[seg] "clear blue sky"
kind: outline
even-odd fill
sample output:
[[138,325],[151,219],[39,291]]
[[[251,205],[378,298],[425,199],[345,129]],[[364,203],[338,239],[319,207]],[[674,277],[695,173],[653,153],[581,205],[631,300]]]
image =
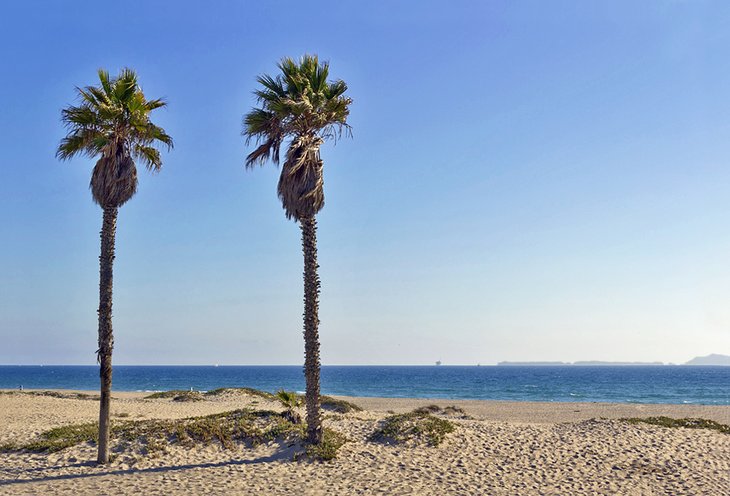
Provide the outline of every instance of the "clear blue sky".
[[321,315],[322,361],[327,364],[493,363],[502,360],[657,360],[681,362],[699,354],[730,352],[730,4],[722,1],[533,2],[383,1],[281,2],[203,1],[48,2],[5,1],[0,18],[0,96],[0,363],[95,363],[100,213],[87,188],[93,161],[83,158],[60,164],[53,155],[63,134],[59,111],[74,100],[74,86],[94,84],[97,68],[136,68],[147,97],[167,97],[170,106],[153,116],[176,140],[159,175],[141,172],[139,194],[120,210],[114,284],[115,363],[125,364],[294,364],[303,361],[300,233],[297,225],[286,220],[275,192],[278,170],[273,166],[245,172],[241,117],[252,105],[256,74],[275,71],[276,60],[309,52],[330,60],[332,75],[348,81],[355,138],[324,147],[326,206],[320,215]]

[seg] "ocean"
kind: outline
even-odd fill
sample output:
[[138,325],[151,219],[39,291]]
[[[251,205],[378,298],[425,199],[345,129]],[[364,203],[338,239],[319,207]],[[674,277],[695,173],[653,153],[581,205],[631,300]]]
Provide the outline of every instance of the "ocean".
[[[321,391],[329,395],[530,401],[647,403],[730,405],[730,367],[696,366],[322,366]],[[155,391],[192,388],[202,391],[223,387],[245,386],[272,392],[280,389],[304,391],[304,378],[301,366],[115,366],[113,380],[113,391]],[[0,388],[57,389],[95,390],[99,387],[98,366],[0,366]]]

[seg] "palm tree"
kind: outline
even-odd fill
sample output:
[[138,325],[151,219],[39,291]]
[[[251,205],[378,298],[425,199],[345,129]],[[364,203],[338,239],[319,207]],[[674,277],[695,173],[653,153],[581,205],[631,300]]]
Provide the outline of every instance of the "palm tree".
[[115,235],[118,209],[136,193],[138,181],[134,159],[140,161],[152,172],[158,172],[162,165],[160,153],[156,147],[159,143],[166,145],[169,151],[173,146],[172,138],[161,128],[153,124],[148,117],[151,111],[165,106],[166,102],[161,99],[147,100],[139,86],[135,72],[124,68],[116,78],[110,78],[107,71],[100,69],[98,73],[100,85],[76,89],[81,103],[77,106],[70,106],[63,110],[61,119],[69,132],[61,141],[56,154],[57,158],[65,160],[79,154],[98,158],[92,173],[90,187],[94,201],[103,209],[101,241],[98,323],[98,342],[97,359],[100,366],[101,395],[99,421],[98,464],[107,463],[109,458],[110,402],[112,375],[112,354],[113,346],[112,311],[113,266],[115,245]]
[[320,148],[326,139],[336,139],[351,130],[346,121],[352,99],[343,95],[348,87],[343,80],[328,81],[329,66],[327,62],[320,63],[317,56],[305,55],[297,62],[289,58],[282,59],[278,65],[281,73],[275,77],[263,75],[256,80],[263,87],[255,92],[259,106],[253,109],[245,116],[243,134],[249,142],[254,139],[258,147],[246,157],[246,168],[270,161],[278,165],[281,145],[288,139],[288,145],[278,184],[278,194],[288,219],[293,219],[301,225],[304,260],[304,319],[306,402],[307,439],[311,443],[320,444],[322,439],[319,392],[320,374],[318,315],[320,280],[317,272],[316,215],[324,205],[323,176],[323,162],[320,157]]

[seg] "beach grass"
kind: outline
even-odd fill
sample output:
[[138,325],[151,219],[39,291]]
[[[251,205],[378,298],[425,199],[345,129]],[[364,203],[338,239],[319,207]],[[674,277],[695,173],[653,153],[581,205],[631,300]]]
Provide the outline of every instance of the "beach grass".
[[[233,449],[239,445],[250,447],[269,442],[298,443],[303,445],[306,456],[319,460],[332,460],[336,455],[337,451],[346,441],[345,436],[326,428],[322,445],[307,445],[304,441],[306,437],[306,424],[291,423],[280,411],[242,409],[210,415],[170,420],[127,420],[114,422],[111,431],[113,444],[116,450],[130,450],[150,455],[165,451],[168,447],[178,445],[188,448],[216,443],[225,449]],[[85,423],[54,428],[40,434],[37,438],[25,443],[11,442],[0,445],[0,452],[25,451],[43,453],[51,453],[84,443],[96,443],[98,434],[98,423]]]
[[171,399],[179,395],[191,392],[192,391],[178,390],[170,390],[168,391],[162,391],[153,393],[148,395],[143,398],[145,399]]
[[26,451],[46,453],[51,453],[86,442],[95,442],[98,438],[98,424],[94,423],[79,424],[64,426],[51,429],[42,433],[35,439],[26,443],[7,443],[0,446],[0,451],[4,452],[15,451]]
[[348,440],[343,434],[326,427],[323,430],[323,438],[321,444],[311,444],[306,447],[306,455],[313,459],[323,461],[329,461],[336,458],[338,451]]
[[250,396],[254,396],[273,401],[277,399],[274,394],[264,391],[252,388],[246,387],[231,387],[229,388],[220,388],[208,391],[204,394],[207,396],[217,396],[226,394],[231,393],[242,393],[246,394]]
[[[239,393],[264,399],[270,401],[282,401],[278,394],[274,394],[253,388],[243,387],[220,388],[204,392],[181,390],[175,390],[156,392],[148,395],[143,398],[148,399],[171,399],[174,401],[202,401],[209,397],[213,397]],[[344,414],[346,413],[362,411],[362,408],[355,404],[345,400],[334,398],[330,396],[322,395],[320,398],[321,408],[327,411]],[[284,392],[290,395],[303,399],[303,395],[291,392]]]
[[97,400],[101,399],[99,395],[80,392],[70,392],[46,390],[44,391],[34,391],[16,390],[14,391],[0,391],[0,394],[5,395],[21,395],[42,396],[66,399]]
[[715,421],[699,418],[683,418],[679,419],[663,416],[658,417],[632,418],[623,418],[624,421],[634,424],[642,423],[670,428],[680,428],[703,429],[713,430],[730,435],[730,425],[723,424]]
[[362,411],[362,408],[355,404],[345,400],[338,399],[328,396],[321,396],[320,399],[321,409],[326,410],[338,413],[343,413],[357,412]]
[[434,416],[425,409],[418,409],[408,413],[391,415],[385,418],[370,436],[369,440],[391,444],[401,444],[413,441],[417,444],[424,442],[430,446],[438,446],[445,439],[447,435],[455,430],[455,424],[445,419]]
[[454,405],[450,405],[445,407],[441,407],[434,404],[432,404],[417,408],[412,412],[416,413],[429,414],[445,415],[450,416],[457,416],[464,419],[468,419],[471,418],[465,411],[463,408]]
[[255,446],[261,443],[293,436],[297,438],[301,437],[301,428],[287,421],[279,412],[269,411],[259,411],[244,409],[216,414],[177,420],[151,420],[124,422],[114,426],[113,431],[116,436],[126,442],[146,444],[147,451],[156,451],[170,445],[178,444],[187,447],[192,447],[198,444],[207,445],[216,442],[226,449],[232,449],[239,443]]
[[276,400],[276,396],[268,392],[246,387],[232,387],[230,388],[219,388],[205,392],[185,390],[174,390],[155,392],[144,397],[144,399],[171,399],[174,401],[201,401],[209,397],[224,396],[222,395],[240,393],[261,398],[272,401]]
[[173,397],[171,401],[182,402],[189,402],[204,401],[205,399],[202,393],[195,391],[186,391]]

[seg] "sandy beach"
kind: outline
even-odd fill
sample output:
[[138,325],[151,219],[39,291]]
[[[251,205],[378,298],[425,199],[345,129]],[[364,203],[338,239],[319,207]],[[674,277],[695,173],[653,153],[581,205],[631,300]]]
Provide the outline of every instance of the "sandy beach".
[[[730,406],[426,400],[370,398],[344,398],[364,409],[343,414],[327,412],[324,425],[348,437],[334,461],[294,460],[297,447],[274,441],[253,446],[239,445],[226,449],[218,443],[191,446],[172,445],[155,454],[141,454],[129,449],[118,449],[111,464],[96,467],[94,443],[84,443],[52,453],[16,452],[0,453],[0,494],[273,494],[316,494],[533,495],[566,494],[719,495],[730,494],[730,435],[715,430],[679,428],[627,422],[621,418],[663,416],[678,418],[702,418],[730,425]],[[53,396],[6,391],[0,394],[0,444],[29,442],[50,428],[96,421],[98,402],[65,391]],[[113,393],[112,413],[115,422],[189,418],[244,408],[282,410],[276,402],[240,392],[183,403],[169,398],[145,399],[143,393]],[[437,447],[415,441],[394,445],[369,439],[387,416],[434,404],[458,408],[434,413],[456,427]]]

